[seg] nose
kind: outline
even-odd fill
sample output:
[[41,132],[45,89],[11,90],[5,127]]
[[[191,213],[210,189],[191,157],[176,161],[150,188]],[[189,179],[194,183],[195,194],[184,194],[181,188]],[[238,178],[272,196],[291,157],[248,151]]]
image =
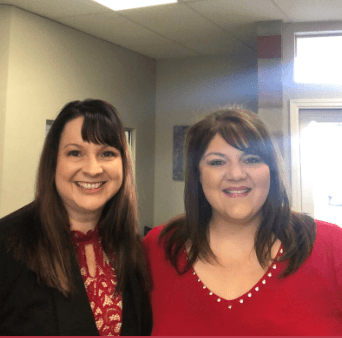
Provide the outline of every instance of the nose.
[[230,164],[226,173],[226,177],[228,180],[237,181],[243,180],[247,178],[247,174],[245,170],[244,164],[240,162],[236,163],[232,163]]
[[97,176],[104,172],[101,164],[98,159],[94,156],[89,156],[91,157],[87,158],[84,164],[83,169],[83,173],[90,176]]

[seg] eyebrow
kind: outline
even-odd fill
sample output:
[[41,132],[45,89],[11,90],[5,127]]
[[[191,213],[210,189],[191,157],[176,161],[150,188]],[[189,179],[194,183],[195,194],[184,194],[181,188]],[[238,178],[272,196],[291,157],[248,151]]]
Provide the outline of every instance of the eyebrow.
[[[207,154],[206,154],[201,158],[204,159],[209,156],[219,156],[223,158],[228,158],[228,156],[222,153],[216,152],[211,152]],[[240,150],[242,152],[240,156],[241,157],[247,155],[259,156],[260,157],[259,155],[255,154]]]
[[211,155],[214,155],[222,157],[226,157],[226,155],[222,153],[216,152],[211,152],[209,153],[204,155],[203,158],[205,158]]
[[79,145],[74,143],[70,143],[70,144],[65,145],[63,149],[64,149],[69,146],[75,146],[79,148],[81,148],[83,147]]
[[206,157],[211,155],[215,155],[224,157],[227,156],[221,153],[213,152],[211,152],[203,156]]
[[[75,143],[70,143],[66,145],[65,145],[63,149],[67,148],[69,146],[74,146],[78,148],[83,148],[83,146]],[[101,149],[110,148],[112,148],[118,150],[116,147],[106,144],[101,144]]]

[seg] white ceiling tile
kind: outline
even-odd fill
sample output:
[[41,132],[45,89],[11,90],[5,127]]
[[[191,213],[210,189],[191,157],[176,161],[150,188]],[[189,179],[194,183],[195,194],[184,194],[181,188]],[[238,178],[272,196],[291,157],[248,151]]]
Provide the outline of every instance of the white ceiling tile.
[[168,40],[161,36],[125,18],[114,12],[101,14],[93,14],[70,17],[63,17],[56,19],[56,21],[103,39],[125,47],[128,45],[148,45],[168,42]]
[[295,22],[314,21],[341,20],[342,16],[342,0],[274,0],[284,12],[286,12],[289,17],[289,21]]
[[93,1],[89,0],[0,0],[0,4],[3,3],[9,3],[20,8],[27,10],[42,16],[50,18],[54,18],[62,16],[75,15],[81,15],[91,13],[110,12],[109,9]]
[[191,8],[179,3],[178,4],[174,4],[144,8],[128,11],[119,12],[124,16],[162,35],[179,42],[187,41],[193,38],[197,38],[203,36],[210,36],[220,31],[217,26],[213,24],[201,15],[195,12]]
[[229,26],[238,23],[250,23],[258,21],[277,20],[285,19],[285,13],[271,0],[212,0],[206,1],[192,1],[184,3],[184,5],[190,7],[199,12],[206,17],[221,25]]
[[256,28],[255,23],[259,21],[278,20],[285,20],[289,18],[270,0],[228,0],[211,0],[209,1],[187,1],[186,5],[223,28],[231,33],[239,39],[250,45],[252,48],[256,48]]

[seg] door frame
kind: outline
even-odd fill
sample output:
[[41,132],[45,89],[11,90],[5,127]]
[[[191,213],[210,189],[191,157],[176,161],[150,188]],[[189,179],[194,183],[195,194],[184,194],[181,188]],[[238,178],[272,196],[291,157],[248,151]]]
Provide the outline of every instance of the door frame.
[[292,199],[292,209],[295,211],[302,212],[302,197],[300,156],[300,143],[299,132],[300,128],[299,123],[299,109],[342,109],[342,99],[295,99],[290,101],[290,129],[291,151],[291,177]]

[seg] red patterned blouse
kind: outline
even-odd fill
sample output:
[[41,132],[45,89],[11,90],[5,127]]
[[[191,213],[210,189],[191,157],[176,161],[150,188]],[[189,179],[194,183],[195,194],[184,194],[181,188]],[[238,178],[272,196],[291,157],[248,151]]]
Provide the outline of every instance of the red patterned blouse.
[[[122,321],[122,295],[115,293],[115,287],[117,283],[116,276],[114,269],[111,265],[107,256],[103,251],[100,238],[98,234],[97,228],[90,230],[85,234],[79,231],[71,231],[72,238],[77,255],[81,273],[97,327],[100,335],[109,336],[120,336]],[[96,265],[96,272],[94,278],[90,275],[87,263],[85,248],[86,244],[92,244],[94,249]]]

